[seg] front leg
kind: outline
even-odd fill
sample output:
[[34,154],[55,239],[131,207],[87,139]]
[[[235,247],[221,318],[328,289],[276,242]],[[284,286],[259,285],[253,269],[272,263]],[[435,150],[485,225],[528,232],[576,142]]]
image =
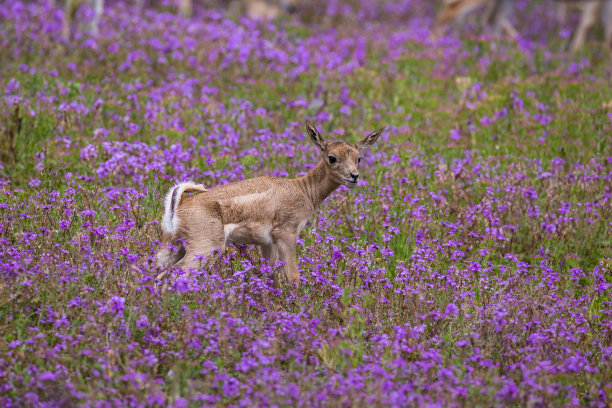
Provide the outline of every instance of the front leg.
[[298,267],[296,250],[297,250],[296,236],[292,234],[283,234],[275,243],[280,260],[284,262],[285,264],[283,268],[286,278],[291,282],[299,284],[300,276]]
[[73,0],[66,0],[65,3],[64,13],[62,25],[62,35],[66,41],[70,41],[71,37],[72,24],[75,12],[74,9],[78,7]]
[[589,1],[582,5],[582,10],[579,24],[573,34],[570,45],[570,50],[574,52],[583,47],[586,41],[588,32],[597,21],[597,14],[599,11],[599,5],[597,1]]
[[513,13],[514,9],[513,0],[498,0],[492,3],[492,9],[487,21],[493,25],[495,35],[501,35],[503,30],[512,38],[518,38],[518,32],[509,21],[509,19]]
[[104,0],[94,0],[92,5],[95,13],[93,18],[90,23],[90,29],[97,38],[99,31],[99,22],[102,15],[104,11]]

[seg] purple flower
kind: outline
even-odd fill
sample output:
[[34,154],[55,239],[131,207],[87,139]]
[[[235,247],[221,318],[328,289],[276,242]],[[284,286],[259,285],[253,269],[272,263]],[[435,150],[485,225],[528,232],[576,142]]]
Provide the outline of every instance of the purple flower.
[[90,144],[80,150],[80,156],[81,160],[86,161],[97,157],[97,150],[96,146]]
[[457,129],[451,129],[450,132],[449,136],[451,140],[455,141],[459,141],[461,138],[461,134],[459,130]]
[[451,316],[455,317],[457,316],[459,312],[459,308],[453,303],[449,303],[446,308],[444,314],[446,316]]
[[150,325],[147,317],[145,314],[142,314],[136,323],[136,326],[139,328],[144,328]]
[[125,307],[125,298],[118,296],[113,296],[108,302],[108,310],[114,314],[117,315],[122,313]]
[[54,373],[49,371],[45,371],[37,376],[38,380],[41,381],[47,381],[54,380],[58,378],[57,374]]

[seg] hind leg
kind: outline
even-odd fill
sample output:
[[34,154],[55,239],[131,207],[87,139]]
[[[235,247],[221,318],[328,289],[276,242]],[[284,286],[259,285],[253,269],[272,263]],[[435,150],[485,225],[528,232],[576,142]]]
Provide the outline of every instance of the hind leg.
[[[185,228],[185,256],[175,265],[186,271],[191,268],[200,268],[212,259],[213,251],[218,250],[223,251],[225,248],[225,233],[222,221],[220,216],[217,212],[203,210],[199,213],[197,218],[191,218],[192,222],[189,228]],[[201,260],[202,256],[207,257],[206,261]]]
[[174,242],[161,248],[157,253],[156,265],[164,267],[173,265],[180,261],[184,256],[186,252],[184,247],[178,242]]
[[75,0],[66,0],[65,4],[64,15],[62,26],[62,35],[64,39],[69,40],[71,39],[72,24],[73,22],[75,12],[75,8],[79,8],[75,4]]
[[[173,238],[170,234],[164,233],[161,240],[161,249],[157,252],[156,257],[155,265],[162,267],[168,267],[174,265],[184,257],[185,253],[185,249],[182,243]],[[166,270],[157,275],[156,279],[162,279],[168,272],[167,268]]]
[[588,32],[597,21],[597,14],[599,10],[599,5],[598,1],[592,1],[585,2],[582,7],[583,7],[579,24],[573,34],[570,44],[570,50],[574,52],[582,48],[585,44]]
[[185,255],[185,251],[182,244],[169,234],[163,233],[162,235],[160,249],[156,255],[156,259],[155,264],[158,266],[170,266],[175,264]]

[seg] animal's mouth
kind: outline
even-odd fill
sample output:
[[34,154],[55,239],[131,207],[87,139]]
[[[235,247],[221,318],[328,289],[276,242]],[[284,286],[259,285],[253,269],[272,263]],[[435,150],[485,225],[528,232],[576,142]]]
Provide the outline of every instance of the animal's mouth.
[[345,185],[350,188],[355,188],[353,187],[357,186],[358,182],[356,179],[355,181],[346,179],[345,178],[344,183]]

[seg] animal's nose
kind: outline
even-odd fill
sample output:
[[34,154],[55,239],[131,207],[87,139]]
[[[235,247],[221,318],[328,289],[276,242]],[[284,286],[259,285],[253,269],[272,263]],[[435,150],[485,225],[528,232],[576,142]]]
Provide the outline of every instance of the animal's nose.
[[282,3],[282,6],[286,12],[290,14],[294,13],[297,9],[295,5],[288,3]]
[[358,172],[357,174],[353,173],[350,173],[351,178],[352,176],[353,181],[357,181],[359,177],[359,176]]

